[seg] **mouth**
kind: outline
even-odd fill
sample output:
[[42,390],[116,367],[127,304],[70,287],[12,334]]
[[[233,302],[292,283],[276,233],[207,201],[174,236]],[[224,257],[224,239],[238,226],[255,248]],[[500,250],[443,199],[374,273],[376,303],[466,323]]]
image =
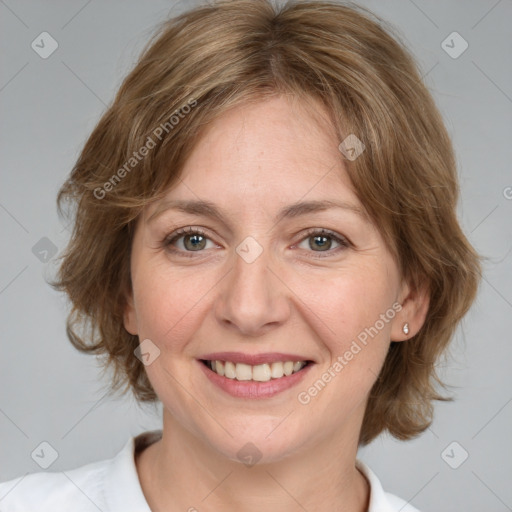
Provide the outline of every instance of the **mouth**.
[[267,382],[273,379],[279,379],[300,372],[303,368],[312,363],[312,361],[279,361],[254,365],[243,363],[236,363],[232,361],[212,360],[200,360],[208,369],[220,376],[230,379],[240,381],[244,381]]
[[250,355],[238,353],[218,353],[209,355],[197,360],[210,381],[232,396],[243,398],[267,398],[292,387],[298,383],[315,363],[313,360],[302,358],[296,355],[286,354],[268,354]]

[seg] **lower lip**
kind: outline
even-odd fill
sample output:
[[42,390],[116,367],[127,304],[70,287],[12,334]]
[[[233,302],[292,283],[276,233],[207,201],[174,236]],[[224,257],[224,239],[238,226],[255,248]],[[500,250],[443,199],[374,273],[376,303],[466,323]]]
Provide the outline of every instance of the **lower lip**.
[[314,364],[310,363],[297,373],[264,382],[252,381],[240,381],[222,376],[211,370],[199,360],[198,363],[209,380],[225,392],[234,397],[256,399],[272,397],[298,384],[305,376]]

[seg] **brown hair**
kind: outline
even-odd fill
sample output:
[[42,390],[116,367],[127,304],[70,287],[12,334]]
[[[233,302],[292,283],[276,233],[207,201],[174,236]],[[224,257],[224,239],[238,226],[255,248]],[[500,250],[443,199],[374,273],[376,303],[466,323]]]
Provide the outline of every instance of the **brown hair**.
[[234,106],[279,94],[320,101],[328,113],[341,141],[349,134],[355,134],[367,148],[355,161],[345,161],[355,191],[383,236],[403,275],[412,286],[428,283],[431,302],[423,328],[409,341],[391,344],[385,363],[370,395],[359,441],[365,445],[385,429],[398,439],[408,439],[427,429],[432,420],[432,399],[442,400],[435,386],[442,384],[435,372],[435,363],[445,350],[457,326],[475,298],[481,269],[479,258],[463,234],[455,216],[458,190],[454,151],[440,115],[413,59],[400,39],[384,21],[359,6],[325,1],[291,1],[279,7],[266,0],[225,0],[196,8],[164,23],[140,57],[86,143],[71,174],[57,195],[60,213],[66,200],[76,207],[74,229],[54,286],[67,293],[73,306],[66,325],[69,338],[78,350],[104,356],[104,367],[113,369],[111,390],[131,387],[139,402],[157,400],[142,364],[134,355],[139,339],[124,329],[123,315],[130,286],[130,253],[134,225],[143,208],[173,185],[204,127]]

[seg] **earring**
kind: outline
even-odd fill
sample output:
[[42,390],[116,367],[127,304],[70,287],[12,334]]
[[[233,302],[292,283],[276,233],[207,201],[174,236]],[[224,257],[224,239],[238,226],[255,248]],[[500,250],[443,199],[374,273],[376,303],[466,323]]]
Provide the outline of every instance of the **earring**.
[[407,335],[409,332],[409,327],[408,323],[404,323],[402,330],[403,330],[403,333]]

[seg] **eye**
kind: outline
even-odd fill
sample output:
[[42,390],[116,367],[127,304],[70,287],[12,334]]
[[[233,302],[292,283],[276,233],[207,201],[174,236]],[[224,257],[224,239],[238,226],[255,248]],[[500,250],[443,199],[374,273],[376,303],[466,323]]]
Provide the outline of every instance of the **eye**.
[[[325,229],[319,229],[313,228],[307,232],[307,236],[296,246],[300,248],[300,245],[308,241],[307,247],[314,252],[323,252],[328,253],[326,256],[332,255],[333,253],[337,253],[341,250],[348,248],[350,244],[345,238],[330,231]],[[332,250],[333,241],[340,246]],[[318,255],[317,257],[326,257]]]
[[[163,240],[163,245],[170,251],[188,257],[192,257],[194,252],[199,252],[212,247],[207,247],[208,241],[215,246],[205,232],[198,228],[190,227],[178,229]],[[316,253],[326,253],[325,256],[319,254],[314,256],[315,258],[330,256],[351,246],[347,239],[329,230],[314,228],[307,232],[306,237],[296,246],[302,249],[301,244],[309,242],[306,249],[310,249]],[[339,246],[332,249],[333,242]]]
[[[178,252],[188,256],[186,252],[200,252],[206,248],[207,241],[211,241],[202,230],[198,228],[189,227],[183,228],[176,231],[167,237],[164,241],[164,245],[172,252]],[[179,248],[174,248],[176,244]]]

